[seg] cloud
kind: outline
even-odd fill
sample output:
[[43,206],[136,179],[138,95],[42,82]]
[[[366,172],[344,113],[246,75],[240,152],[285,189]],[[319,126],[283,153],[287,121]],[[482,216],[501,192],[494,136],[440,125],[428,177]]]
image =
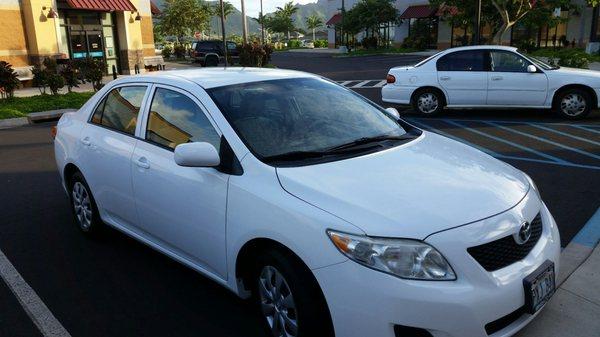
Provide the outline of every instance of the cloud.
[[[260,12],[260,0],[245,0],[245,4],[246,14],[251,17],[257,17]],[[265,14],[268,13],[276,11],[276,7],[281,7],[285,5],[290,0],[263,0],[263,10]],[[301,4],[314,3],[318,0],[293,0],[294,4],[298,3]],[[237,9],[241,10],[241,0],[229,0]]]

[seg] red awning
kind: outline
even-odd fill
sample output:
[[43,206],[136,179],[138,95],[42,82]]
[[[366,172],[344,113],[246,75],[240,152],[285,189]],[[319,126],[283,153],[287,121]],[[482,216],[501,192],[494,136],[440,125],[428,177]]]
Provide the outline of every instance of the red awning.
[[157,15],[161,14],[161,10],[160,9],[154,2],[155,1],[150,1],[151,9],[151,14],[153,15]]
[[128,0],[66,0],[66,1],[70,8],[85,10],[108,11],[137,11],[134,5]]
[[339,13],[335,14],[326,22],[327,27],[328,26],[335,25],[341,22],[342,18],[342,15]]
[[414,6],[409,6],[403,13],[400,17],[400,19],[422,18],[426,18],[435,16],[437,12],[437,8],[434,8],[428,5],[418,5]]

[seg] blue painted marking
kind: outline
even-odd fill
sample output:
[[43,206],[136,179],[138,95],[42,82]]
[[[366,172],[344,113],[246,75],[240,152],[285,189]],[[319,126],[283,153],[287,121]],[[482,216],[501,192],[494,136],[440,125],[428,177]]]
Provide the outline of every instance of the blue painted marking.
[[593,248],[597,245],[600,240],[600,209],[599,207],[593,216],[592,216],[584,226],[577,234],[573,239],[572,242]]
[[594,145],[600,146],[600,142],[598,142],[581,137],[573,135],[569,133],[553,129],[536,123],[527,123],[527,125],[544,130],[558,134],[585,142],[590,143]]
[[578,153],[585,156],[591,157],[595,159],[600,159],[599,155],[592,154],[582,150],[575,148],[556,142],[540,137],[533,135],[517,130],[491,122],[485,121],[480,121],[482,123],[505,130],[511,132],[543,142],[565,149],[574,152]]
[[586,131],[594,133],[596,133],[600,134],[600,131],[598,130],[594,130],[595,126],[590,126],[578,125],[575,124],[570,126]]
[[448,133],[412,119],[408,120],[411,124],[412,123],[424,129],[426,129],[452,139],[473,147],[479,149],[479,150],[499,159],[514,160],[556,165],[563,166],[579,168],[591,169],[596,170],[600,170],[600,167],[570,163],[569,162],[563,163],[559,163],[552,161],[547,160],[513,156],[501,154],[467,141],[461,138],[452,135]]
[[564,160],[547,154],[530,148],[510,141],[506,140],[502,138],[487,134],[478,130],[471,128],[457,122],[449,120],[444,120],[444,122],[480,135],[486,137],[496,140],[496,141],[504,143],[520,149],[537,155],[544,158],[548,159],[557,163],[568,164],[568,162]]

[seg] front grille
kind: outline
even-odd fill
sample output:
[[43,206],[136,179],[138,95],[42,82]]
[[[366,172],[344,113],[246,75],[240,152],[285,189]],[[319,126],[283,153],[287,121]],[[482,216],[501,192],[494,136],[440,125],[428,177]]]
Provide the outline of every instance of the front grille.
[[536,244],[541,236],[543,227],[542,224],[541,215],[538,213],[536,217],[531,222],[531,235],[528,241],[523,244],[518,244],[511,235],[502,238],[482,245],[468,248],[467,251],[482,267],[488,271],[494,271],[505,267],[525,258]]

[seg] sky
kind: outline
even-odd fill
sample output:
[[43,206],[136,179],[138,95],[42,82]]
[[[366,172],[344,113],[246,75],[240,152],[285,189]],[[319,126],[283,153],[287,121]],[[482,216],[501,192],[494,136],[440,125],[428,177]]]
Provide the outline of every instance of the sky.
[[[245,4],[246,14],[251,17],[257,17],[260,12],[260,0],[245,0]],[[275,11],[276,7],[281,7],[291,0],[263,0],[263,10],[265,14]],[[314,3],[318,0],[293,0],[294,4],[298,3],[303,4]],[[241,4],[240,0],[229,0],[235,7],[241,10]]]

